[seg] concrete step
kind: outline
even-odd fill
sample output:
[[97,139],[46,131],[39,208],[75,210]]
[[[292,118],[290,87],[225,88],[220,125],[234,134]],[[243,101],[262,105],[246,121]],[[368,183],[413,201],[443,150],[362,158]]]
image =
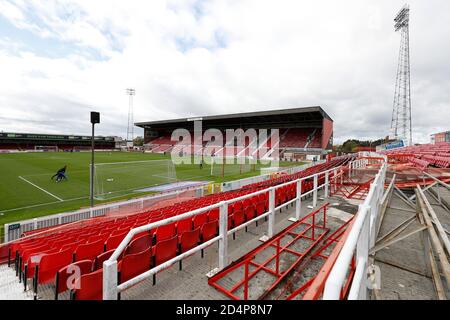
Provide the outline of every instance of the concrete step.
[[7,264],[2,264],[0,267],[0,300],[33,300],[33,294],[31,289],[24,292],[23,283],[19,283],[18,279],[13,268],[8,267]]

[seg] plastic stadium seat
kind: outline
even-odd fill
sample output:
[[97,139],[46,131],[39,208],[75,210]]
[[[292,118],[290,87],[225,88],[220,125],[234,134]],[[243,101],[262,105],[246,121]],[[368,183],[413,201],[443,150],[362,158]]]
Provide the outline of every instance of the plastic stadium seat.
[[53,282],[55,278],[57,271],[63,267],[69,265],[72,261],[72,251],[69,249],[64,251],[45,255],[41,258],[39,263],[35,267],[33,283],[35,299],[37,298],[38,288],[39,284],[43,284]]
[[194,216],[192,220],[193,220],[193,227],[194,229],[201,226],[208,221],[208,217],[207,213],[202,213]]
[[187,231],[191,231],[193,228],[192,222],[192,218],[189,218],[185,219],[177,221],[176,226],[177,231],[178,235],[179,235]]
[[74,252],[76,248],[80,245],[86,243],[83,241],[77,241],[75,242],[74,242],[61,246],[61,251],[65,251],[65,250],[69,249],[73,252]]
[[208,221],[214,221],[219,220],[220,216],[220,209],[218,208],[217,208],[210,210],[208,213]]
[[83,244],[78,246],[74,254],[74,261],[86,260],[87,259],[91,260],[95,259],[96,256],[103,252],[104,252],[104,242],[100,240],[97,241],[92,243]]
[[249,204],[248,206],[244,208],[244,211],[245,217],[247,221],[252,219],[256,216],[256,212],[255,207],[253,204]]
[[156,242],[157,241],[165,240],[173,237],[177,235],[176,224],[174,223],[169,223],[171,224],[163,225],[157,228],[154,235],[155,235]]
[[102,268],[103,266],[103,262],[107,260],[111,257],[115,250],[116,249],[112,249],[103,253],[102,253],[95,258],[92,265],[92,271],[95,271]]
[[[239,210],[234,212],[233,217],[233,228],[234,228],[242,224],[246,221],[245,216],[245,214],[243,210],[241,209]],[[236,232],[234,232],[233,235],[233,239],[235,239],[235,236]]]
[[264,201],[260,201],[256,203],[256,213],[258,216],[264,214],[266,212],[265,207]]
[[177,255],[178,239],[178,238],[179,237],[175,236],[171,238],[166,240],[160,241],[157,242],[155,246],[153,246],[152,250],[153,262],[153,266],[156,266],[169,260],[175,257]]
[[197,228],[197,229],[190,231],[185,232],[180,235],[179,238],[179,249],[180,253],[183,253],[197,246],[200,240],[200,228]]
[[103,289],[103,269],[101,269],[91,273],[82,275],[78,280],[77,278],[75,285],[76,289],[72,290],[71,296],[72,300],[102,300],[103,296],[102,297]]
[[[178,236],[173,236],[175,237],[162,241],[158,241],[155,246],[152,247],[152,267],[157,266],[176,257],[178,249]],[[153,284],[157,283],[156,282],[156,274],[153,275]]]
[[105,250],[108,251],[112,249],[116,249],[129,232],[126,231],[113,236],[111,235],[105,243]]
[[109,238],[109,234],[100,234],[102,235],[98,235],[90,236],[88,240],[86,241],[89,243],[91,243],[96,242],[100,240],[104,243],[105,243],[105,241]]
[[119,279],[119,283],[123,283],[149,270],[151,265],[151,248],[149,247],[148,249],[138,253],[125,255],[122,260],[118,263]]
[[152,243],[152,236],[149,234],[145,234],[147,235],[142,235],[138,238],[135,239],[131,241],[125,250],[125,255],[139,253],[143,251],[145,251],[151,247]]
[[243,210],[241,209],[239,210],[234,212],[233,217],[233,227],[236,227],[242,224],[246,221],[245,218],[245,214]]
[[205,224],[201,227],[201,241],[204,242],[205,242],[217,236],[218,232],[218,221],[212,221]]
[[[79,270],[79,276],[90,273],[92,268],[92,260],[81,260],[83,261],[76,262],[66,266],[58,270],[56,274],[55,285],[55,300],[59,300],[58,299],[59,294],[73,288],[68,288],[67,283],[68,278],[75,274],[75,270]],[[71,285],[75,285],[75,277],[74,280]]]

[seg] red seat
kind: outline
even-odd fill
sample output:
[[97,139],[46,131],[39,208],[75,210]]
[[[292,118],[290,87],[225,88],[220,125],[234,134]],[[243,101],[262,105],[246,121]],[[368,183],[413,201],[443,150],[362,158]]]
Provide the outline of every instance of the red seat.
[[124,256],[122,260],[118,263],[119,277],[119,283],[123,283],[149,270],[151,265],[151,248],[149,247],[148,249],[134,254],[128,254]]
[[265,204],[264,201],[260,201],[256,203],[256,213],[258,216],[264,214],[266,210],[265,208]]
[[212,222],[205,223],[201,228],[201,241],[204,242],[205,242],[217,236],[218,228],[218,221],[210,221]]
[[39,263],[35,265],[34,280],[33,282],[34,286],[34,290],[35,298],[37,297],[38,285],[55,281],[56,272],[63,267],[69,265],[72,261],[72,252],[69,248],[67,250],[60,252],[45,255],[40,259]]
[[212,221],[219,220],[220,216],[220,209],[218,208],[217,208],[210,210],[208,213],[208,221]]
[[104,243],[109,238],[109,234],[102,234],[98,235],[90,236],[87,241],[89,243],[98,242],[96,241],[100,240]]
[[75,285],[76,289],[72,290],[72,300],[102,300],[103,296],[102,297],[103,289],[103,269],[100,269],[91,273],[82,275],[78,280],[77,278]]
[[87,259],[92,260],[98,255],[103,252],[104,252],[104,242],[100,240],[97,241],[92,243],[83,244],[78,246],[74,254],[74,261],[87,260]]
[[192,218],[189,218],[185,219],[177,221],[176,226],[177,231],[178,235],[180,235],[185,232],[187,231],[191,231],[192,229]]
[[202,225],[208,221],[208,217],[207,213],[200,213],[202,214],[195,215],[192,220],[193,220],[193,228],[196,229],[197,227],[201,227]]
[[61,251],[65,251],[65,250],[69,249],[73,252],[74,252],[76,248],[80,245],[86,243],[83,241],[78,241],[68,244],[66,244],[61,247]]
[[152,247],[153,265],[154,266],[156,266],[169,260],[173,258],[177,255],[178,238],[179,237],[175,236],[173,238],[167,239],[163,241],[157,241],[156,245]]
[[175,223],[169,223],[171,224],[163,225],[161,226],[156,229],[155,235],[156,241],[159,241],[171,238],[175,236],[176,236],[176,227]]
[[[233,217],[233,228],[234,228],[244,223],[246,220],[244,211],[240,209],[239,211],[234,212]],[[235,239],[236,232],[234,232],[233,235],[233,239]]]
[[179,238],[179,244],[180,252],[182,253],[188,251],[193,248],[197,246],[200,240],[200,228],[197,228],[197,229],[190,231],[185,232],[180,235]]
[[106,251],[108,251],[112,249],[116,249],[128,233],[127,231],[115,235],[113,236],[111,235],[105,243]]
[[252,219],[256,216],[256,212],[255,207],[253,204],[249,204],[244,210],[245,217],[247,221]]
[[125,250],[125,254],[134,254],[139,253],[146,250],[151,247],[152,243],[152,236],[149,234],[145,234],[140,237],[130,242],[130,243]]
[[244,223],[245,221],[245,214],[243,210],[239,210],[235,212],[234,211],[233,218],[233,227],[236,227]]
[[79,271],[79,276],[90,273],[92,268],[92,260],[81,260],[81,261],[73,263],[62,268],[56,273],[55,286],[55,300],[57,300],[60,293],[64,292],[69,289],[73,289],[75,285],[76,279],[77,278],[73,277],[73,282],[69,284],[69,288],[67,282],[69,278]]
[[103,253],[102,253],[95,258],[93,264],[92,263],[93,269],[93,271],[95,271],[102,268],[103,266],[103,262],[107,260],[111,257],[115,250],[116,249],[112,249]]

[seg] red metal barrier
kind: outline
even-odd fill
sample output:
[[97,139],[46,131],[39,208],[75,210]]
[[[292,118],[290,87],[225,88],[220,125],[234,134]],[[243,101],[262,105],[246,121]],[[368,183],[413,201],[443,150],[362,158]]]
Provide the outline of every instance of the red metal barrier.
[[[209,279],[208,283],[215,288],[229,297],[236,300],[244,299],[244,300],[261,298],[249,294],[250,285],[250,281],[263,272],[274,279],[264,291],[263,296],[269,292],[283,280],[315,247],[325,236],[329,230],[326,226],[326,211],[329,204],[327,203],[300,220],[294,223],[279,233],[269,240],[248,253]],[[300,241],[306,246],[306,249],[297,249],[293,247]],[[242,271],[244,276],[242,280],[232,281],[236,274],[242,274]],[[295,259],[281,259],[282,255],[289,255]],[[218,283],[226,277],[227,288],[224,283]],[[261,262],[257,262],[259,257],[267,257]],[[242,291],[242,296],[237,293],[238,289]]]

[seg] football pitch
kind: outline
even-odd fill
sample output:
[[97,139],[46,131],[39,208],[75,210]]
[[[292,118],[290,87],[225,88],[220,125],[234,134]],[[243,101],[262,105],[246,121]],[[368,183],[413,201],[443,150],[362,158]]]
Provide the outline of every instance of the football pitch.
[[[67,152],[45,152],[41,153],[0,154],[0,235],[3,234],[3,227],[6,223],[78,209],[89,205],[89,175],[90,153],[80,152],[71,153]],[[154,192],[148,187],[172,183],[178,181],[200,181],[221,182],[259,175],[262,165],[258,164],[243,170],[241,165],[236,164],[216,165],[212,171],[210,165],[188,164],[172,165],[170,159],[170,155],[143,153],[115,152],[96,152],[96,181],[96,204],[133,198]],[[50,178],[64,165],[67,165],[67,181],[56,182]],[[300,163],[279,163],[280,166],[302,165]]]

